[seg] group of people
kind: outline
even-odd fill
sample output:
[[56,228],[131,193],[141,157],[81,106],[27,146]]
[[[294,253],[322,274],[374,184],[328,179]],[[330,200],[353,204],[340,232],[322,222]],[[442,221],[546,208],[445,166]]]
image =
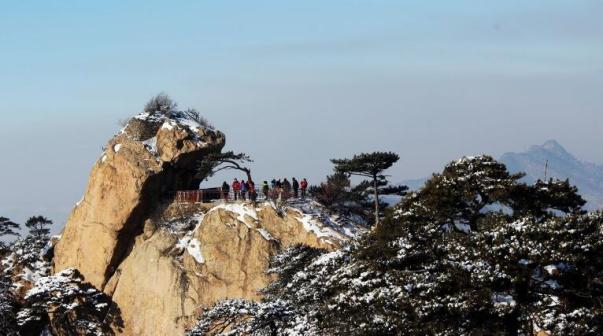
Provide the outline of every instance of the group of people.
[[301,190],[301,198],[305,199],[307,191],[308,185],[306,178],[304,178],[300,183],[294,176],[291,182],[286,178],[283,179],[283,181],[274,179],[271,182],[269,188],[267,181],[264,181],[263,190],[264,194],[268,195],[269,191],[272,190],[283,193],[289,197],[299,198]]
[[[293,197],[299,199],[301,191],[301,198],[305,199],[307,194],[308,182],[306,178],[303,178],[301,182],[294,178],[292,178],[291,183],[286,177],[282,181],[274,179],[269,184],[268,181],[263,181],[261,190],[264,195],[265,199],[281,197],[289,198]],[[225,181],[222,186],[222,198],[226,199],[230,196],[231,187],[234,200],[247,200],[256,201],[258,196],[254,182],[250,180],[246,181],[242,180],[240,181],[235,178],[232,183],[232,185],[230,185]]]
[[[243,180],[239,181],[235,178],[232,184],[233,197],[235,201],[239,199],[245,200],[248,198],[254,202],[257,198],[257,193],[255,189],[255,185],[253,181],[250,180],[248,181]],[[228,183],[224,181],[222,188],[223,198],[227,198],[230,193],[230,187]]]

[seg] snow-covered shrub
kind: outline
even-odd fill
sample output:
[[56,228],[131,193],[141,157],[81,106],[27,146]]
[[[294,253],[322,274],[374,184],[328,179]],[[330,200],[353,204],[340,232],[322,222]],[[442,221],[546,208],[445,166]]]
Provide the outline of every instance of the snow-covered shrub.
[[0,335],[13,336],[17,336],[18,334],[16,319],[17,306],[15,298],[11,290],[11,285],[9,280],[0,275]]
[[202,116],[198,110],[191,108],[188,109],[184,111],[182,111],[183,115],[195,121],[205,128],[213,128],[213,127],[207,119],[203,116]]
[[176,109],[177,105],[168,95],[164,93],[160,93],[149,100],[146,104],[143,111],[151,114],[154,113],[168,114]]
[[38,238],[32,236],[28,236],[22,239],[18,239],[9,246],[10,252],[1,260],[1,266],[3,274],[12,280],[17,289],[23,286],[31,285],[40,278],[48,275],[50,271],[50,263],[53,251],[52,244],[48,238],[44,237]]
[[233,335],[278,335],[292,315],[285,303],[281,301],[259,303],[242,300],[227,300],[217,304],[209,310],[203,315],[199,324],[189,332],[188,336],[199,336],[220,335],[226,333]]
[[84,281],[82,276],[76,269],[68,269],[52,276],[44,277],[37,280],[34,287],[26,293],[24,307],[18,312],[17,320],[23,334],[38,334],[45,328],[49,327],[53,334],[68,335],[112,335],[109,325],[114,322],[119,326],[121,322],[117,319],[112,319],[113,314],[108,314],[111,307],[111,300],[103,293]]

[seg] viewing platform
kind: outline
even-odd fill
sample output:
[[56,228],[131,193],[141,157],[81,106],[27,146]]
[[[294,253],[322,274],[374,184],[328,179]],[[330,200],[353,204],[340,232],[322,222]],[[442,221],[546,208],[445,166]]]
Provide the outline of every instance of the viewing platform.
[[226,201],[249,200],[263,201],[271,199],[276,200],[280,198],[285,199],[300,198],[301,192],[296,196],[293,191],[286,191],[282,189],[270,189],[266,195],[261,190],[256,188],[253,193],[248,192],[237,192],[222,190],[224,189],[217,187],[219,188],[214,188],[191,190],[175,191],[174,202],[179,203],[187,203],[191,204],[198,203],[211,203],[219,200]]

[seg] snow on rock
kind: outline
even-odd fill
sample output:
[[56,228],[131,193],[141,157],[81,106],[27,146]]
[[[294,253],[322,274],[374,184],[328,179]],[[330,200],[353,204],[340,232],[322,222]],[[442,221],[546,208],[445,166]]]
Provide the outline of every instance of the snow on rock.
[[469,224],[465,223],[463,223],[457,220],[454,224],[455,227],[458,231],[466,233],[470,233],[471,232],[471,228]]
[[200,241],[193,237],[193,235],[197,230],[203,221],[204,215],[202,214],[197,214],[191,219],[197,223],[194,229],[187,232],[178,242],[175,247],[178,250],[184,250],[196,260],[200,264],[206,263],[201,251],[201,246]]
[[162,124],[161,129],[169,130],[173,130],[175,126],[175,125],[172,121],[168,120]]
[[256,208],[248,204],[242,203],[225,203],[214,207],[209,211],[211,212],[216,211],[222,209],[226,211],[231,212],[237,215],[237,220],[243,223],[250,228],[252,227],[246,222],[246,215],[256,221],[258,220],[257,212]]
[[191,239],[186,248],[188,253],[200,264],[204,264],[205,260],[201,252],[201,246],[200,241],[194,238],[192,239]]
[[117,144],[115,145],[114,145],[113,149],[115,153],[118,153],[122,146],[122,144]]
[[274,240],[276,240],[269,232],[262,228],[258,228],[260,229],[256,229],[262,236],[265,239],[269,241]]
[[157,145],[157,138],[156,136],[144,141],[143,140],[143,144],[148,151],[155,156],[159,155],[158,154]]
[[513,307],[516,305],[516,301],[514,299],[511,295],[501,294],[496,294],[492,296],[492,301],[495,306],[508,306]]
[[304,227],[307,231],[314,232],[319,238],[330,237],[342,240],[356,237],[366,231],[364,224],[356,218],[347,217],[337,214],[330,213],[326,208],[314,201],[307,200],[305,201],[295,201],[289,203],[289,208],[300,215],[296,218]]

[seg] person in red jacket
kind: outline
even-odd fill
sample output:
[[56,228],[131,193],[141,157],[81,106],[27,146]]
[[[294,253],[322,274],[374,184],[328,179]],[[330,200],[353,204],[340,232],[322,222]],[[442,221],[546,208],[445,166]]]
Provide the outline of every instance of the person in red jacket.
[[301,191],[301,195],[302,199],[305,199],[306,195],[306,193],[308,186],[308,180],[307,182],[306,178],[302,178],[304,179],[300,182]]
[[235,178],[232,184],[232,187],[234,196],[234,200],[238,200],[240,193],[241,189],[241,185],[239,181]]

